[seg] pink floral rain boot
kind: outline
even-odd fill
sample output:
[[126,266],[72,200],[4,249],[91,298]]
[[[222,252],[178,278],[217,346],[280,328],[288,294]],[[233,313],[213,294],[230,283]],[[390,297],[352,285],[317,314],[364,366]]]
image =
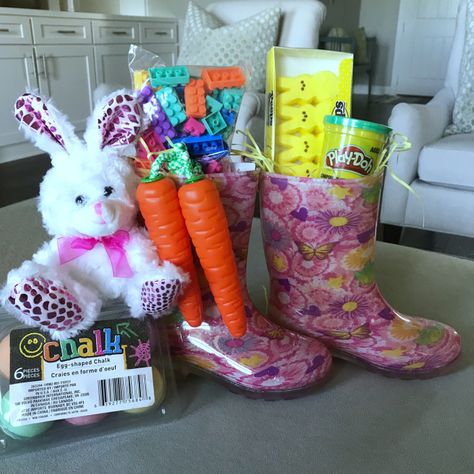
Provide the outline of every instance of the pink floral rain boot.
[[374,279],[374,259],[377,216],[382,177],[372,177],[361,179],[316,179],[267,174],[262,177],[261,194],[261,217],[266,259],[271,277],[270,313],[275,321],[291,329],[322,340],[340,357],[356,360],[364,365],[388,375],[410,378],[434,376],[442,368],[454,361],[460,353],[460,337],[452,328],[441,323],[425,319],[402,315],[391,308],[381,294]]
[[247,396],[267,399],[280,398],[291,398],[320,383],[328,374],[331,364],[331,355],[323,344],[318,341],[282,328],[269,321],[256,310],[250,300],[246,286],[246,266],[248,246],[258,183],[258,172],[248,173],[232,173],[208,175],[218,187],[225,209],[245,298],[248,330],[246,335],[239,339],[232,338],[223,323],[206,283],[202,284],[205,315],[204,320],[200,327],[194,328],[181,319],[169,327],[171,350],[175,360],[183,363],[194,372],[213,376],[227,385],[234,391],[243,391]]

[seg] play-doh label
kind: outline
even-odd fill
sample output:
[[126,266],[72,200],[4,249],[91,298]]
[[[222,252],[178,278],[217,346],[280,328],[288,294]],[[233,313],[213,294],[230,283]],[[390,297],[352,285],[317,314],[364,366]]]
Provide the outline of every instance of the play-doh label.
[[10,397],[11,411],[10,418],[12,425],[18,426],[34,423],[151,406],[154,402],[150,339],[146,323],[131,318],[97,322],[93,327],[76,337],[56,341],[36,330],[22,329],[12,331],[10,335],[11,346],[10,365]]
[[366,176],[371,174],[374,168],[374,162],[373,158],[369,156],[360,148],[354,145],[350,145],[337,149],[330,150],[326,153],[325,160],[325,167],[334,170],[344,170],[353,172],[361,176]]

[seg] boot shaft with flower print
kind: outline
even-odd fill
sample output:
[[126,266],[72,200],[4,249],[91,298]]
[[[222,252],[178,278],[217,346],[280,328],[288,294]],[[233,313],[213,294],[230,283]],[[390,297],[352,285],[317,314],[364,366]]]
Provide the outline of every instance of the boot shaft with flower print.
[[271,278],[270,313],[275,321],[298,332],[320,338],[339,356],[351,359],[389,375],[409,378],[434,376],[441,369],[456,359],[460,352],[460,337],[451,327],[426,319],[402,315],[391,308],[381,294],[375,281],[374,268],[376,227],[382,175],[361,179],[316,179],[267,174],[261,178],[261,215],[265,253]]
[[246,273],[247,255],[258,184],[258,172],[207,175],[216,185],[220,193],[227,219],[245,302],[245,310],[247,318],[247,332],[244,337],[237,339],[231,337],[223,323],[201,270],[198,269],[204,306],[204,320],[200,327],[193,328],[178,316],[169,327],[171,350],[175,360],[195,372],[213,377],[224,383],[234,391],[241,391],[251,397],[274,398],[289,398],[300,395],[321,382],[328,374],[331,364],[331,357],[329,352],[321,342],[280,327],[266,319],[253,305],[249,297],[246,286]]

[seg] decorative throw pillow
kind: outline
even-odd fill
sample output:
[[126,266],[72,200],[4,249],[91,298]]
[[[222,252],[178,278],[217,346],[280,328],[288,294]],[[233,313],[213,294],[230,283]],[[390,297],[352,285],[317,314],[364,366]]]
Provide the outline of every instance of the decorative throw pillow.
[[474,0],[467,0],[466,34],[460,70],[459,81],[459,88],[453,111],[453,123],[446,128],[445,135],[472,133],[474,132],[474,41],[474,28],[471,26],[474,25]]
[[266,55],[268,50],[276,44],[278,32],[280,15],[280,9],[275,7],[265,10],[234,24],[224,25],[214,16],[190,1],[186,15],[183,39],[177,64],[190,65],[198,65],[219,66],[240,65],[249,68],[250,79],[247,85],[249,90],[265,91],[266,62]]

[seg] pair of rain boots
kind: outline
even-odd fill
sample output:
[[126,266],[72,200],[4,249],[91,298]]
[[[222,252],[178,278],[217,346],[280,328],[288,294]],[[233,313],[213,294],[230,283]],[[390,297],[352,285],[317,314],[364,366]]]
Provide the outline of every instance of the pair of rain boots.
[[[331,366],[331,354],[352,360],[384,374],[404,378],[431,377],[455,360],[460,352],[460,339],[455,330],[443,324],[425,319],[401,315],[391,308],[380,293],[374,278],[374,259],[376,226],[382,176],[344,180],[314,179],[248,172],[209,175],[219,189],[226,214],[245,301],[248,330],[244,337],[237,339],[231,337],[223,323],[204,278],[201,278],[205,318],[200,327],[194,328],[178,317],[168,326],[172,353],[176,361],[192,371],[217,378],[231,389],[251,397],[271,399],[296,397],[324,381],[329,374]],[[270,321],[252,305],[246,286],[247,254],[259,180],[261,199],[261,220],[265,254],[271,282],[269,305]]]

